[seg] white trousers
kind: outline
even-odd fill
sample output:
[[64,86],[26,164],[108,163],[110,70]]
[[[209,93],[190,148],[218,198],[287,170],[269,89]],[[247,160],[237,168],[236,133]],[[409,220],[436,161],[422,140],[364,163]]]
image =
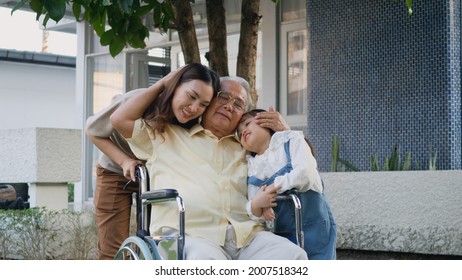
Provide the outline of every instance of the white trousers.
[[267,231],[258,232],[245,247],[238,249],[236,246],[236,239],[233,227],[230,224],[227,229],[225,245],[220,246],[204,238],[196,237],[186,236],[185,241],[185,258],[191,260],[307,260],[308,258],[305,251],[287,239]]

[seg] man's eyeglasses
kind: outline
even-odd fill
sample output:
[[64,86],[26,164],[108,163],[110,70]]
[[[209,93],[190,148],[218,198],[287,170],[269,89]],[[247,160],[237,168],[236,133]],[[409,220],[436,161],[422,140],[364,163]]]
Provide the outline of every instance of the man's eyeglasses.
[[246,106],[245,102],[241,99],[237,98],[233,98],[231,94],[229,92],[223,91],[219,91],[217,97],[217,98],[220,103],[224,105],[230,103],[228,102],[232,102],[233,108],[236,112],[240,113],[244,112]]

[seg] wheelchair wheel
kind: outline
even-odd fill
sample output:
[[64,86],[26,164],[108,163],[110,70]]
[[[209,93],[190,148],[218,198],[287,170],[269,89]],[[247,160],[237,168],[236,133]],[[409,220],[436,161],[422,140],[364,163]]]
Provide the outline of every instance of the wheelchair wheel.
[[121,246],[116,255],[114,259],[117,260],[150,260],[161,259],[158,253],[154,243],[145,241],[139,237],[135,236],[131,236],[126,239]]

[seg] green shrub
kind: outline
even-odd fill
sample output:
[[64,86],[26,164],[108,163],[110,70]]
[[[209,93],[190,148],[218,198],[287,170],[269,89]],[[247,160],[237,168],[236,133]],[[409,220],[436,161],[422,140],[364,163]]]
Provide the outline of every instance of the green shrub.
[[56,211],[48,210],[44,207],[21,210],[0,210],[0,257],[3,259],[24,259],[35,260],[58,259],[96,259],[97,238],[95,220],[95,216],[93,212],[77,212],[66,210]]
[[68,202],[74,202],[74,184],[73,182],[69,182],[68,185]]
[[348,169],[352,171],[359,171],[359,169],[355,166],[346,160],[339,157],[340,151],[340,143],[336,135],[333,136],[332,145],[332,155],[331,168],[331,172],[344,172]]
[[[370,158],[370,171],[401,171],[420,170],[419,164],[417,160],[414,161],[414,166],[412,166],[411,152],[409,150],[406,154],[404,161],[401,160],[401,155],[399,147],[396,145],[394,145],[390,156],[386,156],[383,163],[383,166],[381,167],[378,160],[377,154],[372,155]],[[334,134],[332,142],[332,151],[331,172],[347,171],[348,168],[351,171],[359,171],[359,169],[352,164],[346,160],[339,157],[340,153],[340,142],[338,138]],[[433,152],[430,152],[428,170],[437,170],[437,151]]]

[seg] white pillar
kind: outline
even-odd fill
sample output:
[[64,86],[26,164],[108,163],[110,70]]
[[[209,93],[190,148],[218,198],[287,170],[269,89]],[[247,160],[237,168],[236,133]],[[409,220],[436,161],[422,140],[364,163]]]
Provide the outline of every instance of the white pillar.
[[29,186],[29,199],[30,207],[45,207],[50,210],[60,210],[68,208],[68,183],[30,183]]

